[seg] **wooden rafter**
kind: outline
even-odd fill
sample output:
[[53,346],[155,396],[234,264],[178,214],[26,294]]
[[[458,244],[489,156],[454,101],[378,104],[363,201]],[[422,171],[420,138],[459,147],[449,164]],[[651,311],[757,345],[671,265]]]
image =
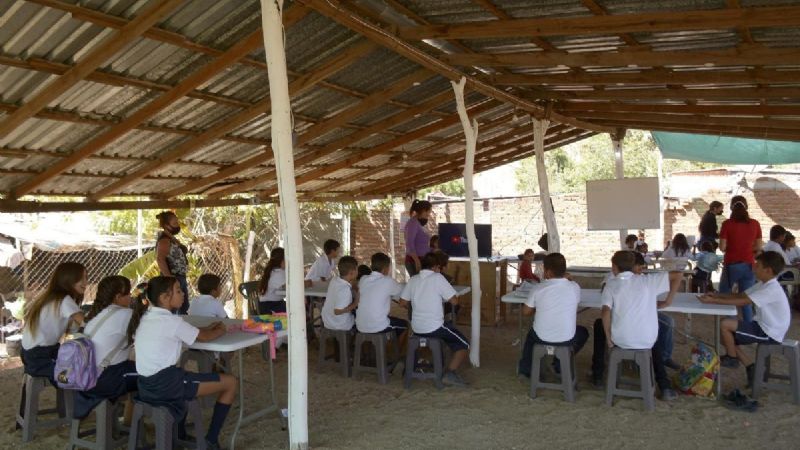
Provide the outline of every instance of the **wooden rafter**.
[[631,121],[613,120],[607,119],[597,121],[613,127],[654,131],[668,131],[705,134],[724,136],[779,140],[800,141],[800,132],[792,130],[781,130],[761,128],[753,128],[741,126],[730,126],[712,125],[692,123],[674,124],[661,121],[647,121],[643,120]]
[[[206,144],[223,135],[230,132],[263,114],[268,114],[270,110],[270,98],[266,97],[252,106],[232,116],[222,120],[192,139],[184,142],[160,155],[156,161],[147,164],[120,180],[105,187],[90,196],[91,200],[97,200],[114,193],[138,180],[148,173],[179,158],[197,151]],[[321,80],[338,72],[375,49],[374,43],[366,41],[352,46],[317,65],[316,69],[290,83],[289,87],[291,95],[298,95],[312,88]]]
[[492,77],[493,81],[500,85],[607,85],[630,84],[665,84],[688,85],[766,83],[797,83],[800,78],[800,70],[753,69],[722,71],[697,70],[687,71],[680,71],[661,69],[651,69],[638,72],[622,73],[597,72],[536,75],[517,74],[513,75],[497,75]]
[[[311,127],[299,136],[296,145],[299,147],[337,127],[341,126],[370,110],[382,104],[387,100],[395,96],[431,76],[429,71],[422,69],[398,80],[388,87],[367,97],[355,105],[343,111],[337,112],[334,116]],[[239,163],[234,167],[230,167],[192,183],[188,183],[180,188],[169,191],[164,194],[164,198],[171,198],[180,195],[193,192],[199,189],[230,177],[271,159],[271,149],[264,149],[264,151]],[[376,132],[385,132],[385,128]]]
[[725,117],[702,115],[680,114],[670,114],[639,112],[632,114],[624,112],[588,111],[580,112],[575,111],[576,115],[585,119],[594,120],[607,120],[631,122],[643,121],[648,122],[657,122],[692,125],[693,124],[726,126],[731,127],[756,128],[768,130],[770,129],[787,131],[800,130],[800,120],[771,119],[751,118]]
[[[608,11],[603,7],[593,0],[581,0],[581,3],[594,14],[597,16],[603,16],[608,15]],[[633,36],[628,33],[618,33],[618,35],[627,45],[634,46],[639,46],[641,45]]]
[[584,52],[545,51],[486,54],[453,54],[440,56],[442,60],[455,65],[468,66],[511,67],[515,66],[528,67],[588,66],[603,67],[627,67],[631,65],[642,67],[684,66],[692,65],[741,66],[774,65],[785,65],[789,61],[800,61],[800,48],[782,47],[772,48],[756,44],[743,44],[733,48],[720,50],[670,51],[635,50]]
[[[403,56],[451,80],[458,80],[462,77],[467,78],[467,86],[473,90],[494,99],[511,104],[536,116],[542,115],[546,112],[543,107],[502,90],[488,83],[467,75],[446,64],[397,37],[389,32],[364,21],[344,8],[337,0],[298,0],[334,21]],[[583,123],[572,118],[556,114],[551,116],[551,120],[562,123],[566,123],[578,128],[590,129],[601,132],[610,131],[590,123]]]
[[0,136],[7,136],[22,123],[36,114],[61,95],[79,82],[114,55],[140,36],[147,30],[183,3],[185,0],[155,0],[148,3],[133,20],[129,22],[115,33],[111,34],[99,44],[68,71],[49,83],[27,102],[16,111],[0,122]]
[[559,91],[550,96],[537,97],[543,100],[556,100],[565,98],[571,100],[703,100],[800,100],[800,87],[756,87],[752,85],[737,87],[703,88],[688,88],[668,89],[657,87],[616,89],[608,89],[592,91],[588,90],[581,90]]
[[33,191],[38,187],[79,163],[138,126],[213,77],[218,73],[238,60],[262,45],[261,29],[258,29],[247,37],[236,44],[230,49],[187,77],[171,89],[137,110],[125,119],[106,130],[50,167],[40,174],[26,181],[15,188],[12,194],[12,198],[16,199]]
[[[737,31],[741,34],[744,41],[748,43],[753,43],[754,40],[748,27],[744,26],[739,26],[741,27],[737,27]],[[741,4],[740,4],[739,0],[726,0],[726,3],[729,8],[736,9],[741,8]]]
[[[0,157],[27,158],[33,156],[40,156],[54,158],[63,158],[69,154],[58,151],[42,149],[14,148],[4,147],[0,149]],[[142,163],[156,159],[151,157],[131,156],[125,156],[119,155],[115,156],[99,155],[93,155],[86,159],[88,160],[139,163]],[[179,161],[180,164],[200,167],[217,169],[221,167],[225,167],[229,165],[202,161]],[[71,172],[66,172],[63,174],[68,174]]]
[[545,18],[498,20],[460,24],[416,26],[412,27],[400,27],[397,33],[400,38],[411,40],[434,39],[473,39],[541,36],[566,36],[601,35],[625,33],[723,29],[741,27],[790,27],[800,25],[800,7],[786,6],[675,12],[677,11],[566,18]]
[[570,114],[578,112],[592,111],[613,112],[635,112],[681,114],[710,114],[724,116],[795,116],[800,117],[800,105],[682,105],[647,104],[637,103],[581,102],[562,102],[557,105],[556,109]]

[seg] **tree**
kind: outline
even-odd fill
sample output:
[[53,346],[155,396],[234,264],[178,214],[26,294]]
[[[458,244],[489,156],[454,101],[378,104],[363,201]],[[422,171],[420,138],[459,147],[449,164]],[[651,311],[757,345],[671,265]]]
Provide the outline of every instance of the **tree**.
[[459,179],[448,181],[419,191],[419,195],[423,198],[429,194],[440,193],[447,196],[463,198],[465,194],[464,179],[459,177]]

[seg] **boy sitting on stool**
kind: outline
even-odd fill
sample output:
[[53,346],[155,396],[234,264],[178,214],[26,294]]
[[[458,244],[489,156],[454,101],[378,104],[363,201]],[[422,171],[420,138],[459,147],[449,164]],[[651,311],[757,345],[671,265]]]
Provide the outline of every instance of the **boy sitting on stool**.
[[754,366],[749,357],[741,350],[740,345],[757,344],[780,344],[789,328],[791,315],[786,296],[777,279],[777,275],[783,271],[785,265],[783,255],[772,251],[766,251],[756,257],[755,275],[758,282],[744,293],[730,294],[711,293],[698,298],[704,303],[744,306],[752,304],[757,305],[755,319],[751,322],[745,322],[732,318],[723,319],[721,326],[721,338],[728,354],[720,358],[722,367],[737,368],[740,361],[746,368],[748,386],[752,385],[754,374]]
[[532,328],[529,332],[526,339],[522,357],[519,363],[519,373],[527,377],[531,377],[532,356],[534,344],[557,345],[568,345],[572,347],[574,353],[577,354],[585,344],[589,335],[587,328],[580,326],[576,326],[577,310],[581,294],[581,290],[578,284],[565,278],[566,272],[566,261],[563,255],[559,253],[550,253],[544,259],[544,281],[531,289],[527,300],[523,306],[523,314],[529,316],[536,312]]

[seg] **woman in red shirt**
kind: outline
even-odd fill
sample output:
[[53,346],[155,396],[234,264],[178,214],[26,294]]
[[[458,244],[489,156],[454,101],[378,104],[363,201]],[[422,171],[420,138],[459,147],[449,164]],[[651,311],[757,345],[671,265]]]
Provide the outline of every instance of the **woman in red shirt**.
[[[749,217],[747,201],[743,196],[734,196],[731,201],[731,218],[723,222],[720,232],[720,248],[724,253],[724,266],[719,288],[720,293],[731,293],[734,285],[738,285],[738,292],[743,292],[755,284],[755,276],[753,270],[753,266],[755,262],[755,255],[761,251],[762,243],[762,234],[759,222]],[[748,305],[741,308],[742,317],[743,321],[748,322],[752,321],[753,317],[752,305]]]

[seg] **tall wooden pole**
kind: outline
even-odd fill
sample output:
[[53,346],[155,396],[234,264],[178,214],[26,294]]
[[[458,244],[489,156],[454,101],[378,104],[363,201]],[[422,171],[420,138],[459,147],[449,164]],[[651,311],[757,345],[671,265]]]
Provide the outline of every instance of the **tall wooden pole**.
[[390,204],[389,207],[389,239],[390,243],[389,248],[389,255],[391,259],[391,270],[392,278],[397,278],[396,268],[395,247],[395,235],[394,212],[394,206],[395,204],[393,195],[389,195],[388,198]]
[[464,131],[466,142],[466,154],[463,174],[465,187],[465,208],[466,230],[470,264],[471,292],[472,296],[470,362],[477,368],[480,364],[480,328],[481,294],[478,255],[478,246],[474,223],[474,207],[473,172],[478,133],[478,123],[474,118],[471,124],[467,112],[464,99],[464,88],[467,80],[463,76],[458,83],[451,81],[455,94],[458,114]]
[[549,119],[533,119],[534,147],[541,206],[548,236],[548,253],[560,252],[560,240],[553,206],[549,188],[549,182],[546,170],[544,140],[549,124]]
[[[621,130],[611,135],[611,136],[615,159],[615,173],[616,179],[624,179],[623,149],[622,148],[622,141],[625,135],[625,130]],[[619,229],[620,248],[625,247],[625,241],[628,231],[627,229]]]
[[262,22],[271,101],[271,134],[278,181],[281,223],[284,227],[284,241],[286,245],[287,275],[286,292],[289,328],[289,386],[288,403],[289,447],[293,450],[308,450],[308,362],[305,317],[302,238],[296,190],[292,138],[292,122],[282,20],[283,0],[261,0]]

